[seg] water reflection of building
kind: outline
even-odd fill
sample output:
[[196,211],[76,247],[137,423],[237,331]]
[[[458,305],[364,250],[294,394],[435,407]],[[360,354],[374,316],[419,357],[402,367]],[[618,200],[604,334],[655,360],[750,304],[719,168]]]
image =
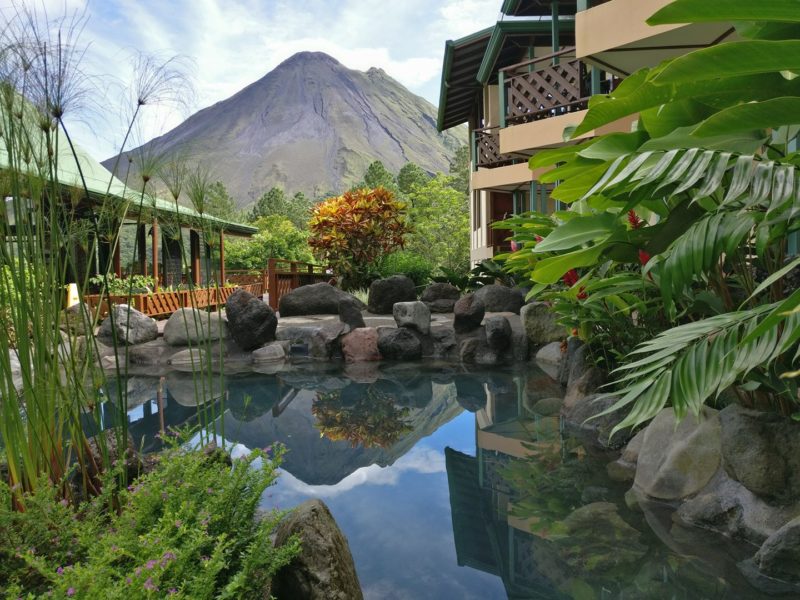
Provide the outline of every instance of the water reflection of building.
[[553,387],[540,388],[528,378],[517,376],[499,384],[492,382],[484,384],[486,404],[475,413],[476,448],[474,457],[446,447],[445,454],[454,536],[458,564],[496,575],[502,579],[509,598],[551,598],[558,595],[548,580],[540,572],[541,560],[536,556],[536,548],[541,546],[541,540],[532,534],[529,521],[511,516],[512,494],[503,472],[510,462],[539,454],[551,456],[561,452],[561,435],[558,417],[543,417],[528,410],[532,393],[540,397]]

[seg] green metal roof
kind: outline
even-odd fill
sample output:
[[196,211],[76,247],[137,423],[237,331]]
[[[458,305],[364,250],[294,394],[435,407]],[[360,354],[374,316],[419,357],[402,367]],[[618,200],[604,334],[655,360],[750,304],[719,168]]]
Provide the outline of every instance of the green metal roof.
[[[551,15],[552,7],[552,0],[504,0],[501,10],[502,13],[509,16],[546,16]],[[564,15],[569,14],[575,14],[577,10],[577,0],[558,0],[560,14]]]
[[479,65],[495,26],[493,26],[454,41],[449,39],[445,44],[437,123],[438,130],[442,131],[463,123],[469,118],[472,108],[481,87],[475,76]]
[[[59,183],[82,192],[84,188],[80,176],[82,172],[91,202],[113,201],[130,203],[126,212],[136,214],[141,201],[143,208],[176,218],[184,225],[197,225],[203,223],[211,224],[230,234],[250,236],[258,232],[256,227],[228,221],[200,213],[192,208],[167,200],[146,193],[143,199],[140,192],[127,186],[117,178],[79,146],[75,146],[75,157],[62,135],[57,151],[57,167],[56,178]],[[0,145],[0,169],[9,169],[9,159],[5,143]],[[37,167],[33,163],[28,171],[35,172]],[[31,131],[41,131],[33,127]]]

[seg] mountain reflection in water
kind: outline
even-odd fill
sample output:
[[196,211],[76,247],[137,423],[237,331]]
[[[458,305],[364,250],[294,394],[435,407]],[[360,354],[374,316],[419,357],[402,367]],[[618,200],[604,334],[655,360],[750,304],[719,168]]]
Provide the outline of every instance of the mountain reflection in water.
[[[288,508],[314,496],[324,499],[347,537],[366,598],[586,598],[759,598],[758,592],[747,586],[735,566],[743,551],[711,534],[681,528],[672,522],[670,507],[625,502],[629,484],[612,482],[604,466],[616,456],[595,452],[589,443],[566,436],[558,417],[537,415],[531,408],[541,400],[562,397],[562,389],[544,373],[528,365],[516,370],[466,370],[460,366],[430,363],[409,365],[295,365],[291,370],[275,374],[236,374],[198,386],[189,373],[171,372],[162,377],[136,375],[127,380],[130,430],[137,446],[153,452],[161,446],[156,434],[165,427],[197,424],[200,409],[212,417],[217,432],[237,452],[281,443],[288,448],[277,484],[267,491],[262,506]],[[113,415],[114,389],[111,385],[106,415]]]

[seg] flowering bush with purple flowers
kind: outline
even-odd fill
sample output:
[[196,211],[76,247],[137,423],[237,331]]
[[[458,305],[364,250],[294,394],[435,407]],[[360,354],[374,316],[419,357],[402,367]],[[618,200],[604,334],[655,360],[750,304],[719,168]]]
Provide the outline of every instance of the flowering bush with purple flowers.
[[75,506],[63,502],[56,486],[41,486],[38,493],[26,497],[24,512],[11,509],[12,490],[0,480],[0,597],[27,598],[189,598],[193,599],[262,597],[274,572],[298,553],[300,543],[296,540],[275,549],[269,537],[282,514],[273,511],[257,521],[256,514],[263,491],[274,482],[283,451],[275,448],[270,456],[258,450],[231,465],[220,452],[208,454],[174,448],[162,454],[155,469],[132,483],[127,489],[117,491],[110,481],[100,496]]

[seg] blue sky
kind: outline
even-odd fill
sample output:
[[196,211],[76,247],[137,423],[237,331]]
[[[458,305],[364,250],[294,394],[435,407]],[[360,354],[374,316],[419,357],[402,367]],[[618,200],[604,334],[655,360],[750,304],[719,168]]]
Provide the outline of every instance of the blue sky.
[[[89,45],[84,69],[97,78],[96,108],[75,121],[73,128],[76,140],[100,160],[114,154],[124,134],[124,110],[120,109],[119,93],[131,78],[130,55],[139,50],[166,56],[180,54],[189,58],[196,92],[193,102],[181,113],[151,107],[136,133],[138,144],[177,125],[188,115],[225,98],[258,79],[292,54],[302,50],[325,51],[350,68],[365,70],[373,66],[381,68],[416,93],[437,104],[444,42],[492,25],[498,17],[501,0],[402,0],[396,3],[383,0],[22,0],[22,4],[36,2],[52,16],[67,11],[86,10],[87,21],[81,40]],[[0,12],[7,11],[14,0],[0,0]]]

